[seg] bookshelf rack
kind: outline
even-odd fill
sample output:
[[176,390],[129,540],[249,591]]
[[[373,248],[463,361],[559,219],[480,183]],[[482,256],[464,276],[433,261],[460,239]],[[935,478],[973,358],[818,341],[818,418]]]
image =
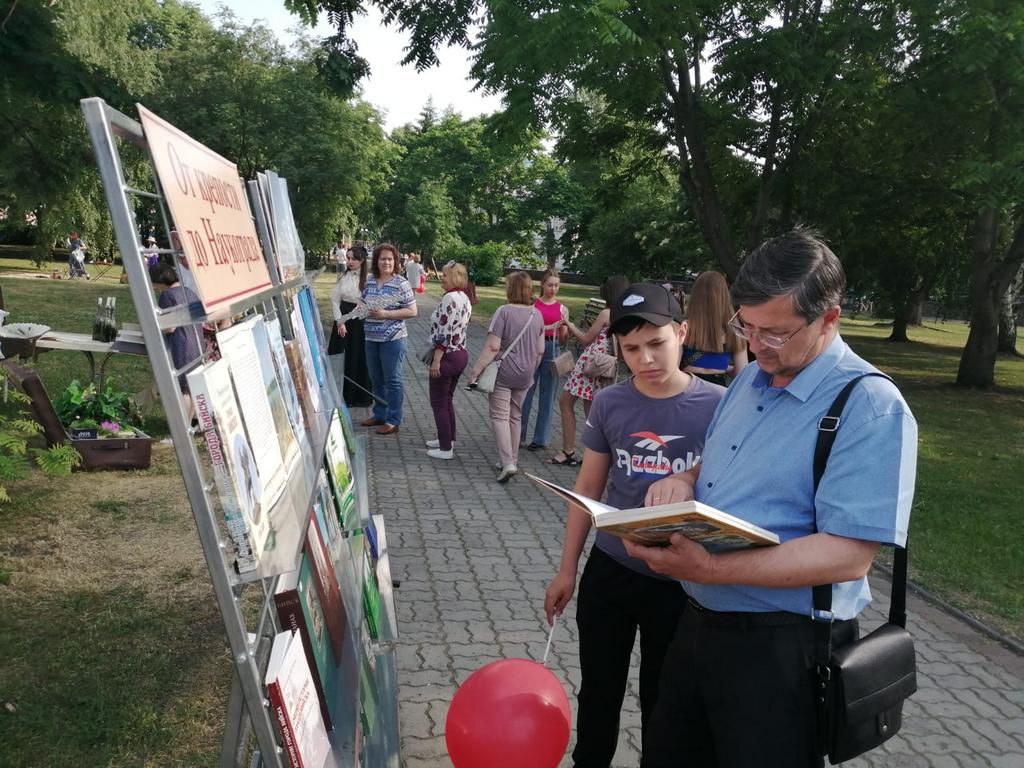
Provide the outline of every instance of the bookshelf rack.
[[[282,281],[271,267],[271,286],[219,305],[209,313],[200,301],[167,309],[158,308],[152,292],[135,213],[139,199],[157,209],[166,234],[174,230],[151,150],[141,124],[95,97],[82,100],[83,115],[94,150],[132,298],[166,416],[233,661],[233,675],[219,765],[282,768],[288,765],[271,713],[262,677],[274,635],[280,631],[274,597],[281,575],[298,567],[321,473],[332,412],[351,423],[327,365],[318,394],[323,407],[307,421],[298,456],[289,469],[285,490],[267,513],[273,522],[274,546],[260,558],[258,569],[239,574],[234,567],[234,543],[227,535],[207,463],[200,454],[177,378],[207,362],[206,355],[181,369],[175,369],[164,341],[164,330],[209,322],[255,314],[280,321],[283,338],[296,339],[303,332],[321,357],[326,344],[318,316],[294,328],[287,308],[294,302],[311,300],[311,280],[304,274]],[[359,438],[349,461],[353,472],[360,525],[332,542],[329,551],[338,579],[347,620],[338,672],[337,703],[326,768],[396,768],[400,766],[394,645],[397,635],[383,517],[371,518],[366,492],[365,438]],[[379,637],[371,641],[366,631],[363,603],[364,530],[374,524],[380,547],[376,568],[382,615]],[[358,747],[360,712],[366,707],[361,688],[361,661],[368,654],[372,662],[377,721]],[[268,208],[260,202],[258,183],[250,181],[248,189],[260,244],[265,254],[274,254]],[[155,189],[151,191],[126,182],[122,152],[129,144],[141,152]],[[160,252],[172,258],[181,275],[181,253],[173,248]],[[132,176],[140,175],[133,158]]]

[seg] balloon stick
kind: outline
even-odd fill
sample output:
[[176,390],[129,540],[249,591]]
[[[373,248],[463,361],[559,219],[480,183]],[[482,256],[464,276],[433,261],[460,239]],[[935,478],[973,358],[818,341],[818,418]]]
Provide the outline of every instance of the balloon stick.
[[552,622],[547,641],[546,647],[542,661],[542,664],[546,666],[549,653],[551,646],[554,633],[558,618],[560,618],[556,614],[552,618]]

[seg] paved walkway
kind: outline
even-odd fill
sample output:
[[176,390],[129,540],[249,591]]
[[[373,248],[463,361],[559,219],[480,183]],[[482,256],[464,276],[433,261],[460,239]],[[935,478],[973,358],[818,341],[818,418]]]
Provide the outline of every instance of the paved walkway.
[[[495,454],[488,424],[485,395],[459,390],[456,399],[459,422],[455,460],[438,462],[425,456],[424,440],[436,437],[427,392],[427,371],[415,354],[424,346],[434,300],[420,300],[420,316],[410,324],[410,353],[407,359],[405,416],[398,436],[369,436],[371,507],[385,516],[394,579],[401,581],[396,597],[400,637],[398,664],[402,753],[406,768],[449,768],[443,731],[448,705],[458,686],[476,669],[493,660],[519,657],[541,660],[548,635],[542,608],[544,591],[559,562],[565,506],[520,476],[503,486],[495,483]],[[910,623],[918,651],[918,692],[905,706],[903,732],[880,750],[843,765],[861,767],[1024,766],[1024,660],[912,596],[909,601]],[[574,600],[557,628],[549,664],[568,692],[574,715],[579,674]],[[636,767],[639,761],[638,685],[635,664],[624,707],[615,767]],[[574,470],[543,465],[546,456],[522,451],[520,467],[568,486],[574,479]],[[877,599],[862,623],[870,631],[887,612],[888,582],[873,579]],[[472,362],[482,344],[485,328],[475,323],[469,335]]]

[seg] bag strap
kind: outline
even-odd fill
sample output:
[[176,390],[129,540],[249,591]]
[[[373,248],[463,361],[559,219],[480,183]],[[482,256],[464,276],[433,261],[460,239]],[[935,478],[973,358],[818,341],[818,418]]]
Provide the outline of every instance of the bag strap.
[[[532,322],[533,318],[532,312],[523,327],[511,343],[496,359],[500,363],[508,355],[517,344],[525,332]],[[531,310],[536,312],[535,308],[531,307]]]
[[[841,421],[841,415],[845,405],[854,387],[861,379],[871,376],[884,378],[892,382],[891,377],[879,372],[873,372],[860,375],[848,381],[835,399],[826,415],[819,420],[817,442],[815,448],[813,470],[813,486],[816,493],[824,473]],[[906,546],[895,549],[891,599],[890,599],[889,622],[904,627],[906,623],[906,591],[908,555]],[[831,622],[832,583],[813,587],[812,596],[815,617]],[[818,530],[815,516],[815,533]]]

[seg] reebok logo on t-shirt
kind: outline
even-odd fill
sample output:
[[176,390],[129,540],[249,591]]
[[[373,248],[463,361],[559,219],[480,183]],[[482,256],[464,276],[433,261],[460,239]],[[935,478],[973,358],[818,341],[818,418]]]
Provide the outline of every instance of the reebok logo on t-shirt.
[[645,431],[629,434],[630,438],[641,438],[635,443],[636,453],[620,448],[615,449],[617,468],[625,471],[628,477],[635,473],[661,476],[683,472],[695,466],[700,460],[700,455],[688,450],[686,457],[668,458],[662,449],[666,448],[669,442],[684,438],[686,435],[659,435],[653,432]]

